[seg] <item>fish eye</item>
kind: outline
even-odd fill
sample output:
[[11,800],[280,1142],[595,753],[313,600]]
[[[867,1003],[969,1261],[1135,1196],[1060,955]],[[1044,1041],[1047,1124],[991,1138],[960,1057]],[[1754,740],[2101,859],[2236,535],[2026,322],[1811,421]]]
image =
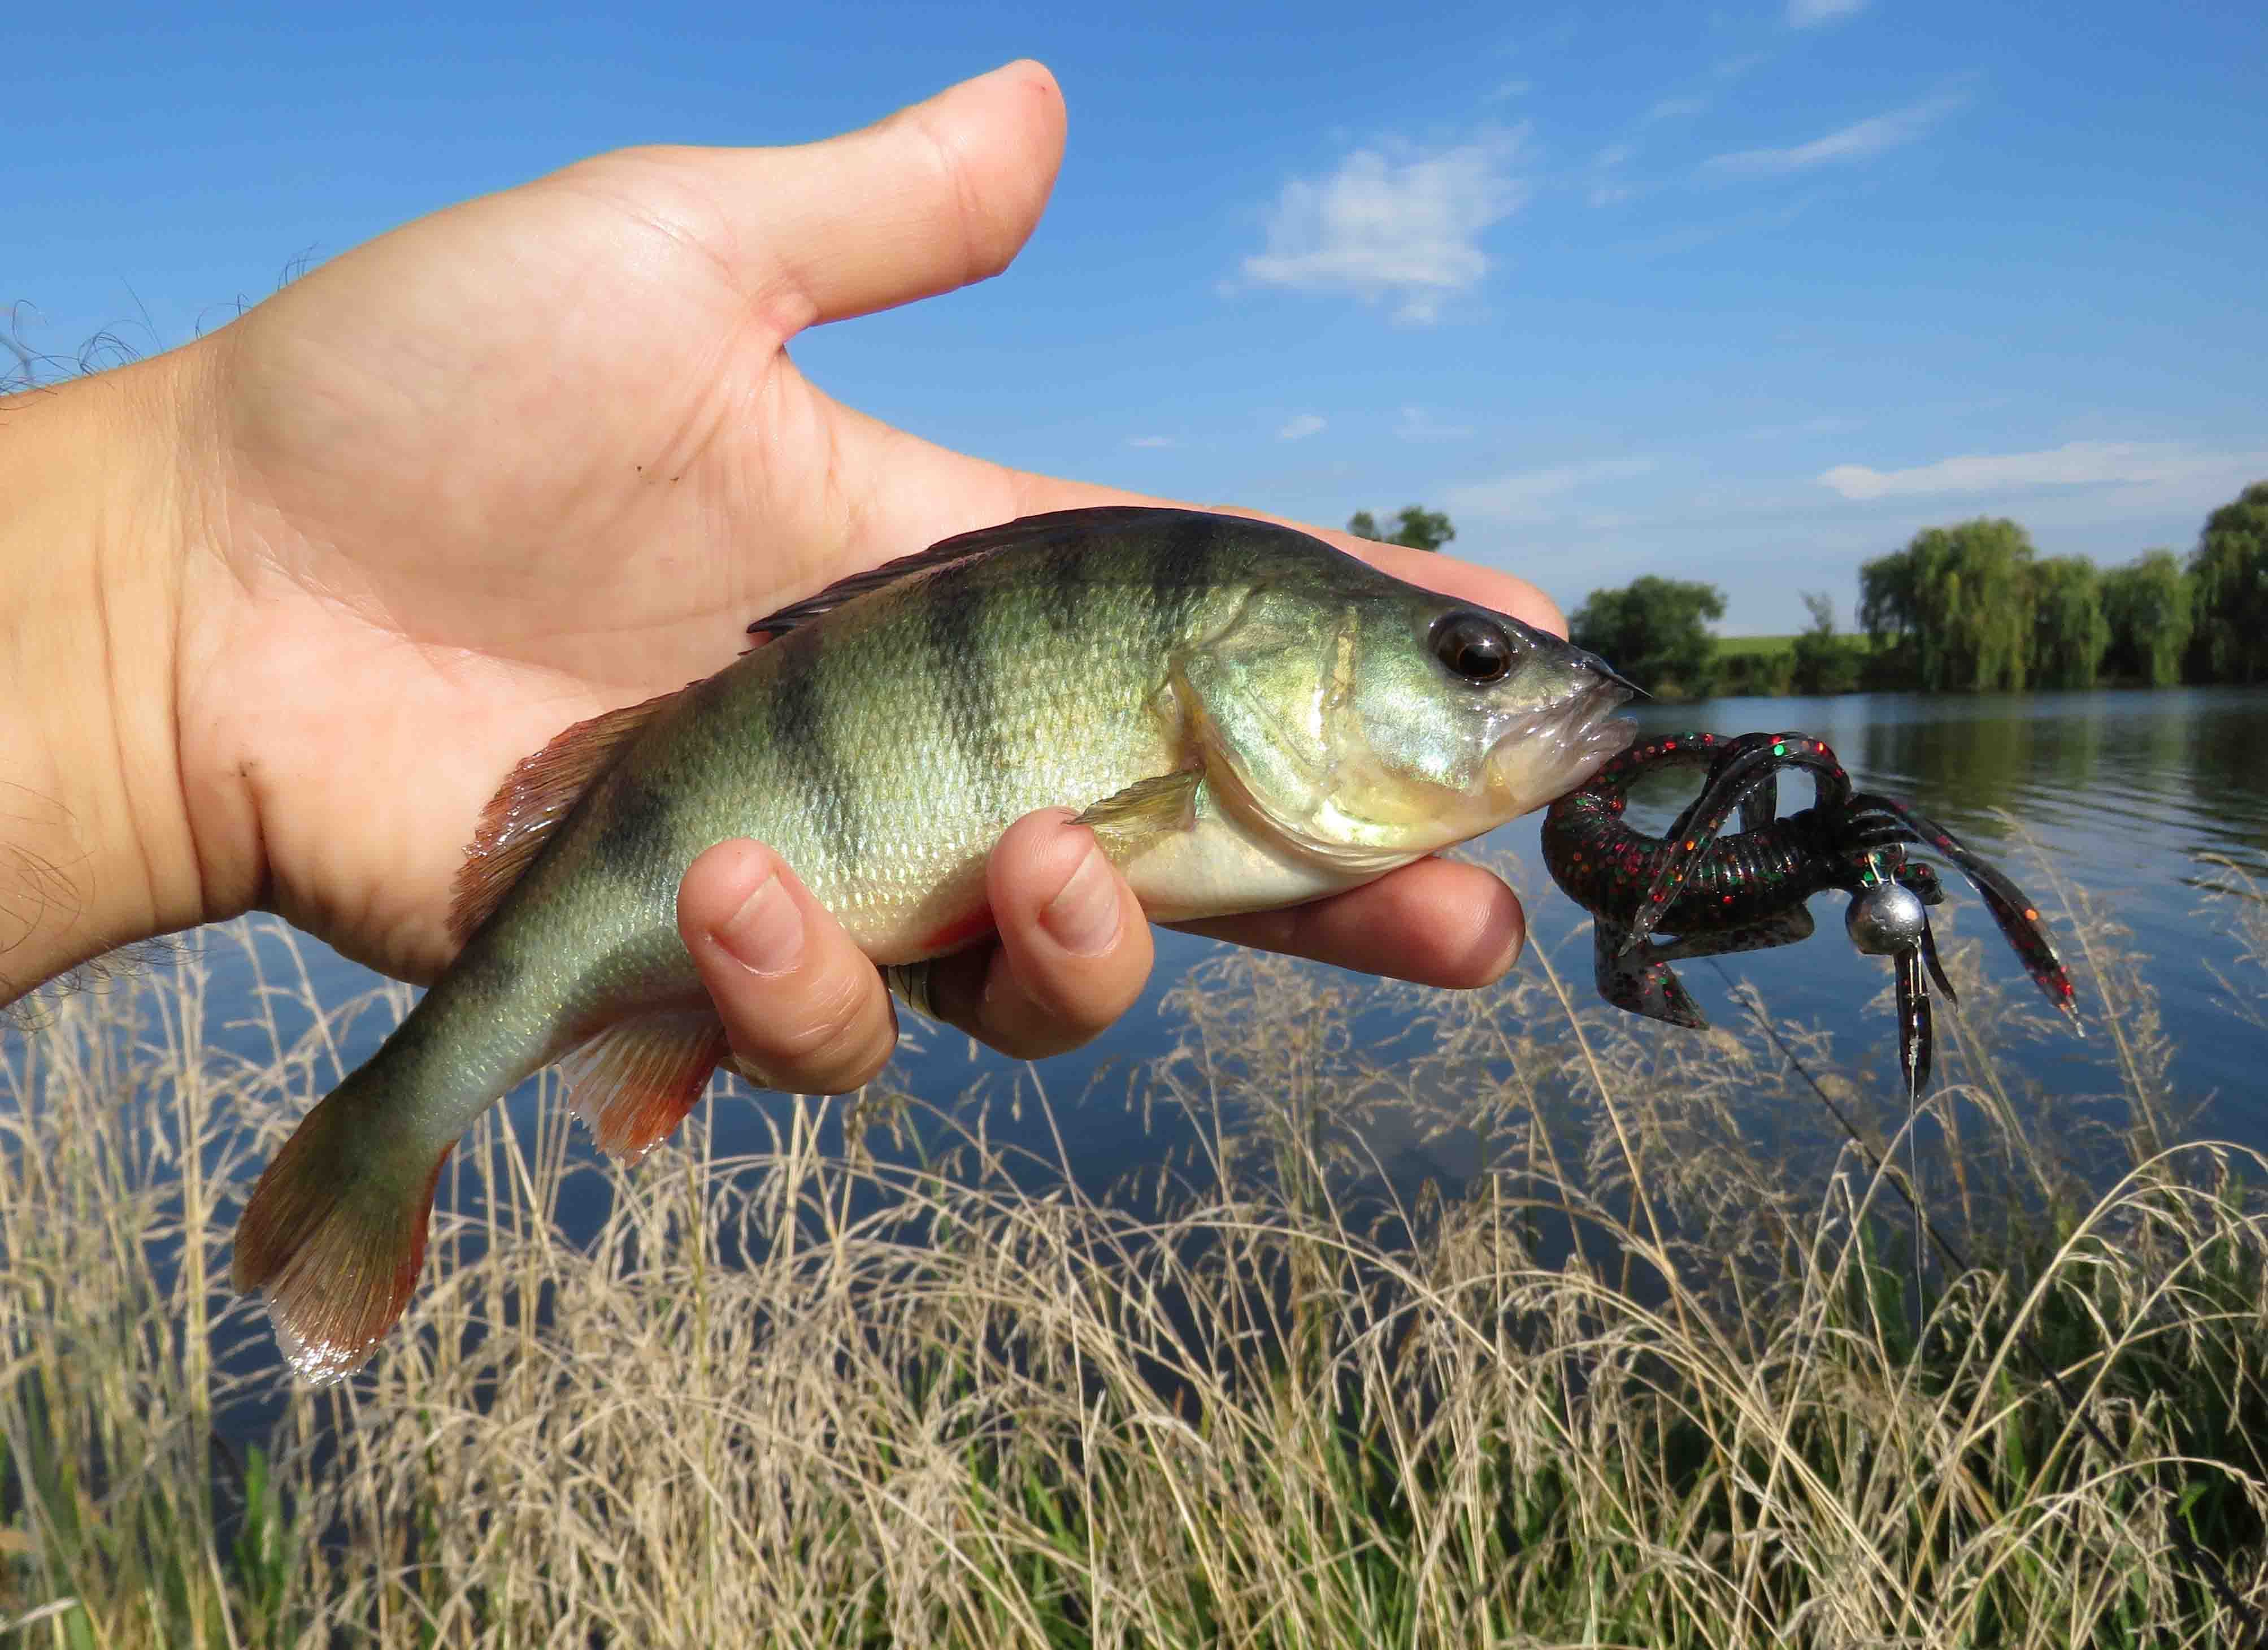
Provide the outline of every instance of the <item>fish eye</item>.
[[1500,624],[1487,615],[1467,611],[1449,614],[1434,625],[1430,640],[1435,657],[1454,674],[1477,686],[1499,682],[1510,671],[1514,650],[1512,639]]

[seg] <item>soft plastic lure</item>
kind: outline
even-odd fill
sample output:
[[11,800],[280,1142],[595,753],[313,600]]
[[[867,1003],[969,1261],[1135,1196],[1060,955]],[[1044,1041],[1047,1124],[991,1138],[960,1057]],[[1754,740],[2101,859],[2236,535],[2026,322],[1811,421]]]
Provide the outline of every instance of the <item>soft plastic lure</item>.
[[[1905,854],[1908,843],[1931,849],[1964,873],[2044,996],[2078,1028],[2072,982],[2041,924],[2038,908],[2005,876],[1936,822],[1895,798],[1856,792],[1832,750],[1822,740],[1796,733],[1723,736],[1697,733],[1650,737],[1635,744],[1549,808],[1542,831],[1545,864],[1561,888],[1594,915],[1596,982],[1606,1000],[1631,1012],[1694,1028],[1707,1022],[1668,965],[1676,960],[1795,943],[1815,932],[1807,901],[1830,888],[1852,895],[1845,930],[1861,952],[1889,957],[1895,964],[1901,1064],[1911,1100],[1927,1085],[1933,1050],[1928,981],[1955,999],[1938,959],[1926,910],[1945,897],[1933,869]],[[1624,821],[1629,787],[1641,774],[1680,766],[1706,769],[1701,791],[1662,837],[1644,835]],[[1789,768],[1808,772],[1817,792],[1812,807],[1778,818],[1778,774]],[[1741,829],[1722,829],[1737,811]]]

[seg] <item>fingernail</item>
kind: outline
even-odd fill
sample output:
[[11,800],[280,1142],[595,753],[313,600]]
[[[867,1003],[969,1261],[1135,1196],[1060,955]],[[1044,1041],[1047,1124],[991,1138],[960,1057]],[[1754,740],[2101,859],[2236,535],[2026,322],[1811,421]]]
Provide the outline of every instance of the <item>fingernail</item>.
[[1075,954],[1091,956],[1102,953],[1116,937],[1119,924],[1117,890],[1109,866],[1099,848],[1091,848],[1085,859],[1041,914],[1041,924],[1061,947]]
[[715,939],[740,963],[758,974],[777,975],[792,969],[802,960],[806,939],[804,918],[794,899],[774,873],[748,895],[734,914],[715,930]]

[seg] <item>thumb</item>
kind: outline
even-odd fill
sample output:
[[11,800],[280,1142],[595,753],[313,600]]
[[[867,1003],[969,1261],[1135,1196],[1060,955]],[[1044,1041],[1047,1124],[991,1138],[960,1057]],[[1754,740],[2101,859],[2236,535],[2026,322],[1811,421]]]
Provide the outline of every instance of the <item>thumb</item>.
[[791,322],[789,331],[898,306],[996,276],[1005,269],[1035,229],[1054,185],[1064,147],[1065,116],[1061,92],[1047,68],[1025,59],[963,82],[858,131],[810,144],[785,148],[697,151],[716,186],[732,243],[760,250],[764,267],[749,272],[764,291],[762,308]]

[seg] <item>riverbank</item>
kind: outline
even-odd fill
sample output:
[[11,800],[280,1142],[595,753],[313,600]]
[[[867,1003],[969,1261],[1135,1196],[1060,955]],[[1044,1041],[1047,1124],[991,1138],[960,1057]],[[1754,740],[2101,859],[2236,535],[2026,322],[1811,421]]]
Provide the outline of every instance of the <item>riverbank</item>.
[[[2176,1145],[2192,1096],[2173,1091],[2149,981],[2084,897],[2059,932],[2079,975],[2098,1085],[2048,1094],[2017,1076],[2010,1050],[2054,1031],[1971,939],[1949,956],[1966,1013],[1946,1026],[1945,1086],[1910,1138],[1897,1101],[1860,1081],[1881,1060],[1795,1026],[1781,1034],[1870,1145],[1852,1148],[1800,1075],[1753,1026],[1682,1037],[1611,1012],[1541,954],[1502,992],[1441,996],[1235,954],[1210,963],[1174,998],[1180,1042],[1139,1073],[1131,1103],[1188,1123],[1192,1153],[1104,1199],[1001,1145],[981,1104],[940,1111],[875,1090],[840,1147],[825,1104],[732,1093],[715,1105],[767,1109],[768,1150],[713,1153],[706,1114],[628,1175],[592,1164],[553,1095],[483,1120],[453,1159],[425,1280],[406,1326],[348,1389],[287,1392],[261,1324],[222,1289],[235,1203],[308,1097],[334,1080],[342,1015],[397,1013],[405,998],[268,1013],[268,1058],[214,1035],[203,959],[62,1002],[0,1074],[0,1246],[6,1255],[0,1609],[29,1644],[127,1646],[605,1642],[989,1646],[1578,1642],[1727,1646],[1895,1639],[1920,1646],[2227,1641],[2233,1621],[2170,1532],[2169,1515],[2261,1601],[2260,1513],[2268,1498],[2268,1161],[2235,1148]],[[2212,910],[2246,961],[2225,1035],[2268,1045],[2268,907],[2236,873]],[[1396,1152],[1450,1133],[1485,1169],[1453,1195],[1397,1188]],[[1924,1204],[1967,1263],[1925,1263],[1897,1196],[1910,1144]],[[563,1236],[555,1212],[600,1182],[608,1212],[584,1241]],[[2093,1432],[2035,1370],[2029,1346],[2087,1403]]]
[[[1787,697],[1842,693],[1919,691],[1908,659],[1893,656],[1863,634],[1832,636],[1813,643],[1820,653],[1806,678],[1800,666],[1797,635],[1712,637],[1714,669],[1709,697]],[[2145,678],[2104,672],[2089,683],[2091,688],[2142,691],[2160,686]],[[2059,687],[2042,692],[2070,690]]]

